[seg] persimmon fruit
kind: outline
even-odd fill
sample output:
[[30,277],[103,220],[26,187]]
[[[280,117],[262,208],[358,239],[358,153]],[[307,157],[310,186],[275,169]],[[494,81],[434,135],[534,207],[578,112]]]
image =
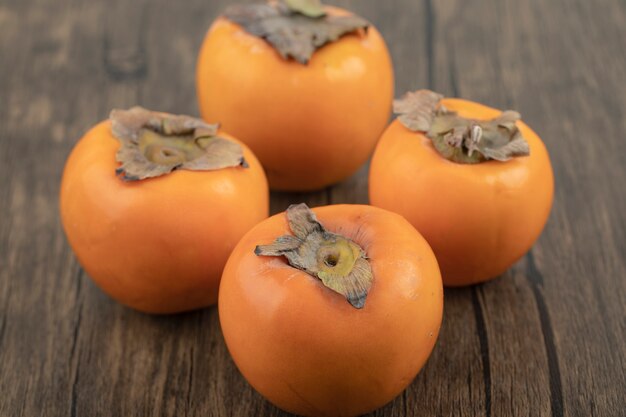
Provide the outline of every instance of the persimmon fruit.
[[[396,103],[396,111],[402,115],[391,124],[380,139],[372,159],[369,178],[369,195],[371,204],[401,214],[426,238],[437,257],[445,286],[459,286],[479,283],[499,276],[528,251],[539,236],[548,218],[553,199],[553,174],[548,153],[540,137],[513,112],[505,112],[463,99],[435,97],[433,93],[422,90]],[[437,132],[427,133],[430,121],[423,117],[439,119],[431,124]],[[480,147],[490,158],[480,153]],[[435,98],[428,104],[428,97]]]
[[[299,45],[299,49],[280,51],[265,40],[287,32],[282,25],[271,34],[272,25],[263,33],[257,25],[248,30],[234,22],[253,13],[272,13],[270,5],[249,5],[242,13],[239,8],[229,12],[215,21],[204,39],[197,62],[196,81],[200,112],[204,119],[211,122],[219,121],[226,130],[242,140],[252,149],[264,166],[272,189],[292,191],[316,190],[340,181],[355,172],[370,156],[380,135],[388,122],[393,94],[393,72],[390,57],[383,38],[374,26],[344,10],[327,6],[323,10],[324,16],[312,18],[297,12],[287,12],[289,29],[300,30],[295,39],[290,38],[282,45]],[[316,24],[327,18],[348,18],[345,34],[323,43],[318,38],[320,32],[311,32],[309,38],[300,35],[309,24]],[[305,52],[315,50],[309,58]],[[261,32],[258,37],[250,31]]]
[[[139,140],[140,152],[121,166],[116,160],[124,146],[112,133],[112,121],[105,121],[90,129],[73,149],[67,161],[63,175],[60,194],[60,207],[62,222],[69,242],[85,271],[102,290],[121,303],[141,311],[152,313],[173,313],[207,306],[216,302],[219,283],[224,264],[237,241],[255,224],[267,217],[269,207],[268,186],[261,165],[248,148],[226,133],[199,133],[196,142],[206,141],[208,150],[216,150],[203,155],[203,148],[188,146],[190,131],[179,137],[172,133],[166,122],[181,120],[185,123],[192,119],[161,119],[160,114],[152,113],[152,121],[162,122],[168,134],[160,135],[147,128]],[[185,153],[192,154],[191,162],[197,166],[209,163],[213,168],[224,164],[230,156],[222,153],[240,152],[232,166],[209,170],[191,170],[177,162],[177,158],[186,158]],[[164,174],[140,180],[134,177],[132,164],[140,162],[149,164],[149,175]]]
[[246,234],[234,249],[228,261],[221,281],[218,308],[224,338],[234,361],[243,375],[256,390],[281,409],[304,416],[355,416],[371,411],[390,401],[405,389],[425,363],[435,344],[442,319],[443,289],[437,262],[428,244],[416,230],[401,216],[376,207],[357,205],[334,205],[310,210],[303,203],[263,221]]

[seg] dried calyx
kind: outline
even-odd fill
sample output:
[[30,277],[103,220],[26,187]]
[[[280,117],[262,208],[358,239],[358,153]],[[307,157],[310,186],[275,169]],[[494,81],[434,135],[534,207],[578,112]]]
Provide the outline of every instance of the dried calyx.
[[279,53],[285,59],[292,58],[303,64],[307,64],[315,51],[328,43],[335,41],[344,35],[360,29],[366,30],[369,25],[367,21],[355,15],[343,16],[331,16],[327,14],[319,0],[283,0],[266,4],[237,5],[229,7],[224,14],[226,18],[241,26],[248,32],[269,42]]
[[364,307],[367,295],[372,284],[373,278],[371,267],[362,248],[354,242],[340,235],[327,231],[306,204],[290,205],[286,212],[288,223],[293,234],[278,237],[272,244],[256,246],[255,254],[262,256],[285,256],[291,266],[303,270],[314,277],[319,278],[326,287],[344,296],[353,307],[360,309]]
[[403,125],[413,131],[425,132],[426,136],[431,139],[434,146],[443,157],[454,162],[470,164],[483,162],[488,160],[507,161],[514,157],[529,155],[530,151],[528,144],[517,127],[516,123],[520,118],[520,114],[514,111],[505,111],[499,116],[490,120],[475,120],[462,117],[455,112],[447,109],[441,102],[443,96],[429,90],[420,90],[407,93],[402,99],[394,101],[394,111]]
[[116,159],[121,165],[115,172],[124,181],[133,181],[165,175],[177,169],[196,170],[212,170],[240,166],[247,167],[240,144],[217,136],[218,125],[208,124],[201,120],[187,116],[150,111],[138,106],[127,110],[112,110],[110,117],[113,135],[120,141],[121,145],[116,155]]

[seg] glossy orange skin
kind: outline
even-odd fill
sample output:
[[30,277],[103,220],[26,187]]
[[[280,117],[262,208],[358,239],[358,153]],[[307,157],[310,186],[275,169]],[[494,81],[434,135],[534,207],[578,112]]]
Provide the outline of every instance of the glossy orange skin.
[[234,250],[227,264],[222,278],[218,305],[222,330],[229,350],[237,366],[249,383],[270,401],[282,409],[304,416],[355,416],[371,411],[390,401],[405,389],[425,363],[435,344],[442,319],[443,303],[443,288],[436,260],[427,243],[413,227],[400,216],[372,206],[337,205],[312,209],[327,229],[352,239],[364,249],[371,262],[374,280],[363,310],[354,309],[342,296],[323,286],[320,280],[287,264],[284,258],[255,256],[255,245],[270,243],[279,235],[290,234],[285,215],[281,213],[262,222],[245,235]]
[[[204,307],[216,302],[221,273],[232,248],[251,227],[268,216],[269,202],[267,182],[259,162],[245,146],[243,155],[251,167],[245,169],[240,167],[211,171],[194,171],[178,170],[164,176],[135,182],[125,182],[114,175],[119,165],[114,158],[120,142],[112,136],[109,121],[96,125],[77,143],[66,163],[61,186],[60,205],[62,222],[69,242],[82,266],[100,288],[119,302],[144,312],[155,313],[172,313]],[[222,137],[233,138],[221,133]]]
[[[506,162],[491,161],[472,165],[455,163],[442,158],[425,134],[412,132],[395,120],[382,136],[372,159],[369,181],[370,204],[399,213],[412,223],[426,239],[434,250],[441,268],[444,284],[448,286],[462,286],[490,280],[500,275],[527,252],[539,236],[547,220],[553,201],[554,180],[548,153],[540,138],[522,121],[516,123],[530,147],[530,156],[514,158]],[[445,106],[466,118],[489,119],[499,116],[500,111],[477,103],[459,99],[444,99]]]
[[[272,190],[316,190],[340,181],[355,172],[371,154],[379,137],[388,122],[393,94],[393,69],[387,48],[381,34],[372,26],[364,33],[349,34],[317,50],[307,65],[284,59],[265,41],[252,35],[224,18],[218,18],[208,32],[198,58],[196,79],[200,111],[205,120],[221,122],[223,127],[250,146],[265,167]],[[348,13],[338,9],[328,9],[332,13]]]

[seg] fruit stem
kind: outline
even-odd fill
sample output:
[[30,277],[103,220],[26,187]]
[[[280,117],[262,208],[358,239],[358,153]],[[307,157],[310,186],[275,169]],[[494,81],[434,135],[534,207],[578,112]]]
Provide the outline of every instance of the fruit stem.
[[201,120],[187,116],[150,111],[140,107],[134,107],[128,110],[113,110],[110,115],[112,135],[117,138],[121,145],[116,155],[116,160],[122,164],[115,172],[123,181],[134,181],[168,174],[177,169],[196,170],[213,170],[238,166],[247,167],[240,144],[217,136],[218,125],[211,125]]
[[441,102],[443,96],[429,90],[419,90],[415,92],[407,93],[402,99],[394,101],[394,111],[398,116],[399,121],[410,130],[417,132],[423,132],[432,142],[436,150],[445,158],[456,163],[473,164],[484,162],[490,160],[507,161],[514,157],[526,156],[530,154],[529,145],[523,137],[516,123],[521,117],[519,113],[509,110],[502,112],[500,116],[489,120],[477,120],[462,117],[455,112],[448,109]]
[[285,256],[290,266],[303,270],[312,276],[321,280],[324,286],[344,296],[353,307],[360,309],[364,307],[367,296],[373,280],[371,267],[362,248],[354,242],[341,235],[327,231],[305,203],[295,205],[291,205],[286,212],[288,224],[294,235],[286,235],[278,237],[272,244],[256,246],[254,253],[259,256]]

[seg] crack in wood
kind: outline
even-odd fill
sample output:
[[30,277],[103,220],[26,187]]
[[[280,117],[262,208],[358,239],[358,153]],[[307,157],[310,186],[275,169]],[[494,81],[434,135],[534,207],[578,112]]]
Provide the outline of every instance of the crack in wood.
[[75,302],[77,306],[77,316],[73,331],[72,345],[70,351],[70,358],[74,358],[78,338],[79,330],[82,320],[82,303],[80,300],[81,291],[82,287],[82,283],[84,276],[84,272],[82,267],[78,266],[78,270],[76,274],[76,278],[77,282],[76,287]]
[[104,43],[104,67],[110,78],[116,81],[132,80],[136,81],[146,78],[147,74],[147,66],[145,54],[145,50],[141,47],[135,50],[116,50],[110,45],[110,41],[105,36]]
[[[3,310],[4,310],[0,316],[0,348],[4,341],[4,336],[6,328],[8,312],[9,300],[11,293],[11,286],[10,280],[7,279],[6,282],[7,287],[6,288],[6,294],[3,300],[1,305]],[[2,355],[4,349],[0,349],[0,358]]]
[[485,413],[486,417],[491,417],[491,406],[492,400],[491,393],[492,385],[490,364],[489,347],[487,331],[484,314],[478,295],[478,290],[475,285],[472,289],[472,302],[477,330],[480,346],[483,375],[485,402]]
[[[127,80],[134,81],[145,79],[148,73],[148,63],[146,41],[145,36],[147,29],[147,14],[145,4],[138,14],[140,16],[135,23],[129,16],[125,16],[125,22],[121,22],[122,31],[128,31],[128,28],[134,29],[135,33],[130,36],[120,36],[119,32],[120,28],[113,28],[107,24],[103,38],[104,62],[104,68],[108,76],[115,81],[123,81]],[[118,37],[124,41],[122,42],[117,39]]]
[[72,377],[71,387],[70,400],[70,417],[77,417],[77,396],[79,373],[79,368],[76,364],[75,370]]
[[[2,344],[5,330],[7,313],[5,312],[1,315],[0,320],[0,347]],[[8,306],[8,296],[4,301],[3,299],[3,304],[1,304],[5,307]],[[1,354],[1,349],[0,352]]]
[[193,380],[194,360],[194,349],[191,345],[190,352],[190,363],[188,372],[189,374],[187,384],[187,392],[185,416],[189,415],[191,411],[191,407],[192,401],[191,396]]
[[435,89],[435,49],[434,45],[435,41],[435,17],[432,0],[424,0],[426,37],[425,37],[427,57],[428,62],[427,65],[428,87],[431,89]]
[[542,273],[537,267],[532,249],[526,256],[527,264],[527,276],[530,282],[539,315],[540,321],[548,363],[549,373],[550,397],[551,411],[553,417],[562,417],[564,414],[564,409],[562,385],[557,350],[554,340],[554,335],[548,309],[542,293],[542,289],[544,282],[544,278]]
[[82,282],[84,278],[84,271],[81,266],[77,264],[77,271],[74,275],[77,281],[76,285],[75,300],[77,313],[76,314],[76,319],[73,331],[71,348],[70,349],[70,364],[75,360],[74,370],[72,374],[72,379],[70,395],[70,417],[76,417],[77,413],[77,400],[78,378],[79,367],[78,364],[78,359],[76,356],[76,350],[78,342],[79,331],[82,321],[82,315],[83,305],[80,299],[82,292]]
[[456,60],[454,51],[453,47],[452,50],[450,54],[449,53],[450,59],[449,78],[451,88],[452,96],[457,98],[461,96],[460,93],[458,81],[458,76]]

